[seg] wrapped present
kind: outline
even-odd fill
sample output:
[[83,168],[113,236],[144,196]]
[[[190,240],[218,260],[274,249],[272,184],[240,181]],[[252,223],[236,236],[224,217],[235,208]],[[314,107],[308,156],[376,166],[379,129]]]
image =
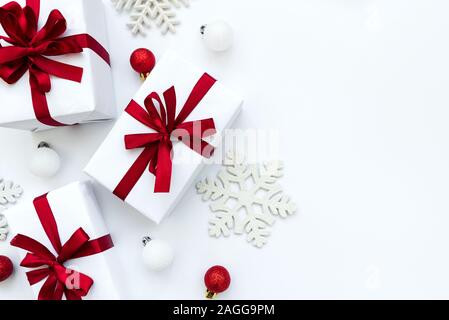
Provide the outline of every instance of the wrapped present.
[[157,223],[171,212],[202,167],[205,159],[211,156],[225,129],[229,127],[241,109],[242,99],[232,93],[213,77],[188,63],[173,53],[168,53],[161,60],[129,104],[104,142],[97,151],[85,169],[86,173],[134,208]]
[[21,270],[25,271],[28,281],[39,300],[112,299],[119,299],[119,293],[116,287],[117,277],[120,271],[117,264],[112,240],[102,219],[96,200],[89,183],[76,182],[37,198],[31,203],[25,203],[11,208],[6,213],[13,237],[11,241],[11,245],[18,248],[19,252]]
[[35,131],[74,124],[100,121],[113,118],[115,114],[115,106],[113,94],[112,85],[109,54],[106,47],[107,39],[102,0],[73,0],[69,1],[51,0],[24,0],[20,1],[0,0],[0,77],[5,81],[0,81],[0,95],[2,99],[2,106],[0,110],[0,126]]

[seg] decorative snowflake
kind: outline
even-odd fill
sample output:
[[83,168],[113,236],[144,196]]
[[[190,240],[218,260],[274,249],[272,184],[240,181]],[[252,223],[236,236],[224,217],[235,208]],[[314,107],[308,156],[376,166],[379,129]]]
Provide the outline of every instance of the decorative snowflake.
[[268,227],[274,225],[276,215],[285,218],[295,213],[296,205],[284,194],[281,186],[276,183],[283,173],[283,166],[281,162],[272,162],[262,165],[250,165],[238,160],[234,154],[228,154],[225,163],[225,169],[218,173],[217,179],[213,180],[207,178],[196,185],[198,194],[203,194],[203,200],[213,202],[210,206],[211,211],[215,213],[214,218],[210,219],[209,233],[211,237],[230,236],[232,228],[235,234],[247,233],[247,241],[260,248],[267,244],[267,238],[270,234]]
[[190,0],[111,0],[117,10],[122,11],[124,10],[130,13],[131,21],[127,24],[133,34],[140,34],[145,35],[145,29],[150,28],[152,24],[160,28],[161,28],[162,34],[165,34],[169,31],[175,34],[176,30],[176,26],[180,24],[179,20],[176,19],[176,15],[173,9],[178,9],[182,7],[189,7],[190,3]]
[[8,224],[5,216],[4,216],[0,214],[0,241],[5,241],[7,238],[9,231]]
[[[5,181],[0,178],[0,213],[6,209],[10,204],[15,204],[22,194],[24,190],[20,186],[10,181]],[[3,215],[0,214],[0,241],[6,240],[9,231],[6,219]]]

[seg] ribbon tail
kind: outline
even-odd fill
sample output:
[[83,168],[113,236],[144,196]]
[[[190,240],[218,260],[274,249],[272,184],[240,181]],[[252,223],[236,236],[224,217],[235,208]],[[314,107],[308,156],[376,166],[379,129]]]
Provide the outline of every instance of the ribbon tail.
[[39,242],[27,236],[21,234],[17,234],[11,241],[10,244],[15,247],[34,253],[45,259],[50,260],[50,261],[55,260],[55,256],[43,245]]
[[21,262],[20,266],[28,268],[36,268],[41,267],[47,265],[49,261],[53,261],[42,257],[36,254],[28,252],[25,257]]
[[65,287],[62,283],[58,281],[56,284],[55,291],[54,290],[53,300],[62,300],[62,299],[64,295]]
[[210,118],[211,119],[206,119],[188,122],[185,122],[177,127],[175,131],[172,134],[172,136],[179,137],[181,138],[186,136],[190,137],[201,138],[209,137],[215,135],[217,132],[214,120]]
[[145,134],[134,134],[126,135],[125,138],[125,146],[127,150],[133,149],[144,148],[149,146],[152,144],[160,143],[159,142],[162,136],[158,133],[149,133]]
[[192,90],[184,106],[178,116],[176,120],[175,127],[183,123],[187,118],[203,99],[214,85],[216,82],[216,80],[208,74],[204,73],[198,81]]
[[72,40],[79,44],[82,48],[86,48],[91,50],[94,52],[103,60],[109,65],[111,64],[110,60],[110,56],[107,50],[94,38],[88,34],[77,34],[79,35],[74,35],[62,38],[60,40],[64,41],[65,40]]
[[142,176],[146,168],[149,164],[154,154],[157,150],[157,146],[153,147],[145,148],[122,179],[113,192],[117,197],[124,201]]
[[197,121],[186,122],[178,126],[172,135],[176,137],[179,140],[191,149],[206,158],[210,158],[213,154],[215,150],[214,146],[203,140],[203,138],[212,136],[212,135],[216,134],[215,124],[213,119],[205,119]]
[[27,63],[24,63],[23,58],[18,60],[7,64],[1,65],[0,70],[0,76],[5,82],[9,84],[13,84],[17,82],[28,70],[29,68]]
[[86,296],[90,290],[94,282],[92,278],[84,274],[64,267],[60,265],[56,265],[54,268],[56,278],[59,283],[63,285],[63,291],[68,290],[75,291],[81,296]]
[[42,286],[39,292],[38,296],[38,300],[62,300],[62,295],[60,295],[59,299],[58,298],[57,293],[58,281],[55,276],[56,275],[50,274],[47,279]]
[[46,73],[57,77],[63,79],[76,82],[81,83],[83,74],[83,68],[78,67],[67,64],[49,59],[42,56],[37,56],[32,59],[33,62],[38,68]]
[[0,47],[0,63],[1,65],[13,62],[14,61],[21,59],[26,59],[28,53],[26,48],[15,46],[8,46],[6,47]]
[[72,260],[73,259],[90,256],[93,255],[106,251],[114,247],[113,240],[112,242],[112,238],[109,234],[104,236],[90,241],[85,244],[81,249],[77,251],[75,255],[72,256]]
[[193,137],[189,139],[184,138],[180,141],[183,143],[188,147],[200,155],[208,159],[212,157],[215,151],[215,147],[210,144],[207,142],[199,138]]
[[169,193],[171,185],[172,169],[172,161],[171,157],[172,145],[170,141],[165,143],[161,143],[158,152],[158,156],[156,172],[156,177],[154,193]]
[[51,270],[48,268],[41,268],[43,269],[38,269],[30,271],[26,273],[27,279],[30,285],[34,285],[40,282],[46,278],[51,274]]

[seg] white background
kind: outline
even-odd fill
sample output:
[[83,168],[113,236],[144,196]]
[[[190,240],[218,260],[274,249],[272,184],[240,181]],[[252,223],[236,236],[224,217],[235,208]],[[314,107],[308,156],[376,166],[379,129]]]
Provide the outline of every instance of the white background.
[[[449,125],[449,83],[448,0],[390,0],[195,0],[191,9],[178,11],[182,23],[176,35],[161,36],[158,30],[150,31],[147,37],[132,37],[126,27],[127,15],[115,13],[108,0],[104,0],[106,8],[118,109],[122,110],[139,86],[139,80],[128,65],[129,54],[137,47],[150,47],[159,58],[168,47],[179,51],[188,59],[203,67],[245,98],[245,109],[235,127],[279,130],[282,138],[281,151],[287,169],[282,184],[299,205],[299,214],[289,220],[277,221],[267,247],[261,250],[255,249],[240,236],[217,240],[209,238],[207,231],[208,209],[192,187],[170,218],[157,227],[100,188],[96,188],[105,219],[115,240],[124,269],[124,297],[150,299],[181,298],[202,299],[204,291],[202,277],[206,269],[215,264],[227,265],[233,278],[232,287],[221,298],[449,298],[449,262],[447,246],[449,242]],[[26,191],[23,201],[84,176],[81,171],[112,126],[111,122],[33,134],[1,129],[0,175],[20,183]],[[176,249],[176,262],[170,270],[157,275],[146,270],[141,263],[141,237],[147,234],[167,241]],[[63,169],[56,178],[46,181],[33,177],[26,169],[35,144],[42,140],[50,142],[63,157]],[[222,17],[236,29],[235,47],[228,53],[217,55],[205,50],[198,32],[200,25]],[[15,276],[0,285],[0,299],[32,298],[31,291],[16,272]],[[0,252],[17,260],[15,253],[6,243],[0,243]],[[220,168],[211,166],[200,176],[212,175]]]

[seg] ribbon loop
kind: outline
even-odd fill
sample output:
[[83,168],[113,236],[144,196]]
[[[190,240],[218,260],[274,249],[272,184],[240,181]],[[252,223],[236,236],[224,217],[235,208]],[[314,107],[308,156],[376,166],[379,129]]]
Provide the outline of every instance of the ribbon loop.
[[52,10],[49,15],[48,19],[46,23],[42,29],[36,33],[31,42],[32,45],[37,45],[46,41],[54,40],[60,36],[66,31],[67,25],[66,20],[62,14],[59,10]]
[[50,75],[70,81],[81,82],[83,69],[79,67],[73,66],[48,59],[43,56],[58,56],[73,53],[81,53],[86,48],[91,49],[107,63],[110,64],[109,55],[104,47],[93,38],[86,34],[81,34],[65,37],[61,37],[67,30],[67,21],[60,11],[55,9],[51,11],[44,26],[38,31],[38,26],[40,6],[40,0],[27,0],[24,8],[14,1],[0,7],[0,23],[8,37],[0,36],[0,38],[11,45],[3,48],[0,44],[0,76],[7,84],[12,84],[18,81],[28,70],[30,78],[32,102],[37,120],[46,125],[57,127],[66,125],[54,120],[51,116],[47,103],[46,95],[51,89]]
[[33,203],[40,222],[44,231],[57,254],[56,256],[42,244],[35,240],[27,236],[19,234],[12,239],[11,245],[25,250],[28,252],[21,263],[21,267],[32,268],[41,268],[27,272],[27,277],[30,285],[34,285],[46,279],[40,290],[38,300],[61,300],[64,294],[68,300],[80,299],[87,295],[94,282],[90,277],[77,271],[66,268],[63,264],[69,260],[93,255],[101,253],[113,247],[112,239],[109,234],[91,241],[89,235],[81,228],[77,229],[66,243],[62,246],[59,234],[58,227],[46,195],[44,195],[35,199]]

